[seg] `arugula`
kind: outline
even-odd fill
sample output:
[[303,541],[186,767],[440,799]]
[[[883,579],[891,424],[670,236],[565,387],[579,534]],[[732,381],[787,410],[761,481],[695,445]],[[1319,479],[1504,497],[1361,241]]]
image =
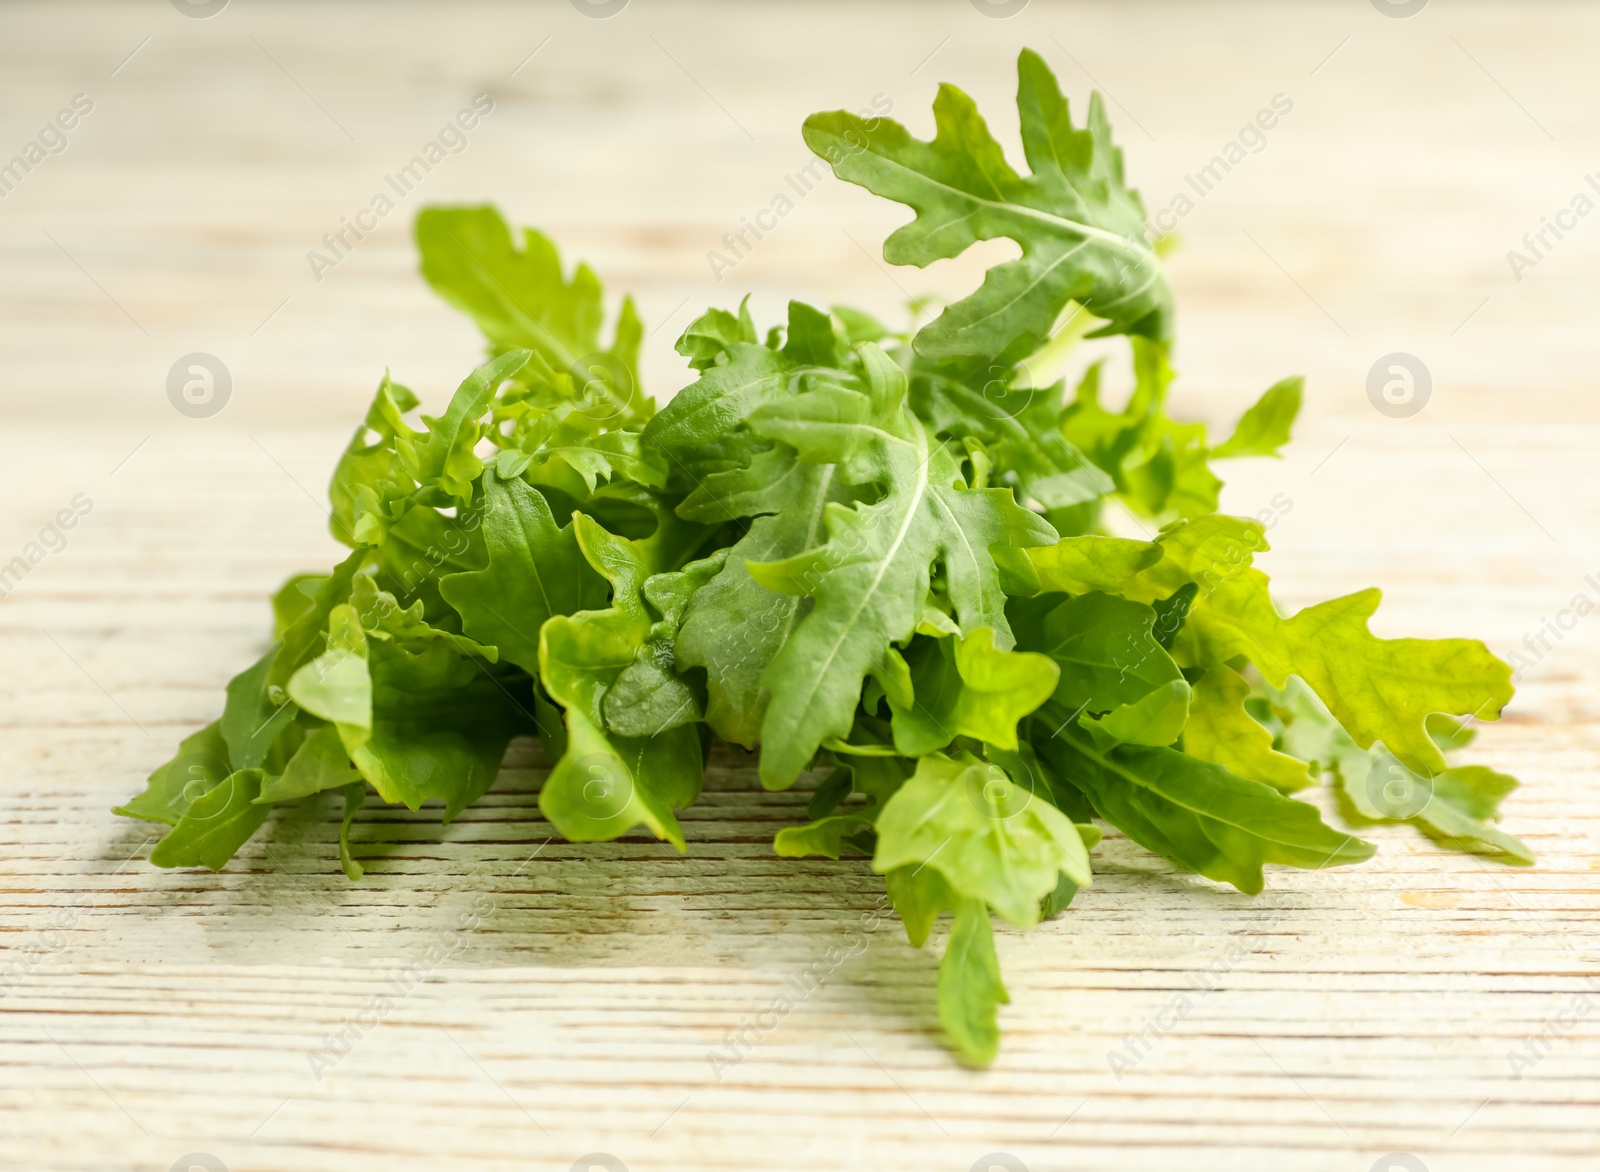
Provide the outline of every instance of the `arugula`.
[[[638,382],[642,322],[626,296],[608,327],[602,284],[584,264],[566,270],[552,241],[483,207],[426,208],[415,225],[424,280],[481,327],[487,354],[432,416],[419,414],[423,398],[385,373],[329,484],[330,528],[351,552],[326,572],[293,575],[272,598],[270,647],[227,684],[220,718],[187,737],[118,813],[164,824],[152,864],[220,869],[288,803],[339,799],[338,863],[353,881],[364,874],[360,816],[367,802],[437,807],[447,821],[489,790],[513,738],[537,735],[547,765],[538,806],[554,832],[579,843],[643,834],[689,849],[684,820],[718,742],[758,751],[760,783],[781,790],[808,776],[805,820],[776,831],[777,856],[825,858],[878,873],[914,947],[942,938],[936,1006],[948,1042],[964,1062],[995,1060],[1006,991],[992,917],[1028,929],[1092,890],[1092,854],[1107,826],[1186,871],[1254,894],[1278,865],[1314,870],[1359,863],[1375,850],[1353,831],[1404,822],[1443,846],[1518,865],[1533,860],[1526,845],[1496,824],[1516,781],[1495,769],[1447,760],[1511,700],[1510,669],[1475,640],[1378,639],[1367,628],[1380,597],[1369,589],[1284,615],[1255,559],[1268,549],[1259,523],[1216,514],[1221,460],[1278,455],[1302,403],[1299,378],[1274,383],[1215,445],[1204,424],[1169,417],[1173,299],[1097,95],[1079,127],[1042,58],[1021,54],[1017,100],[1027,175],[1014,170],[967,95],[942,86],[928,143],[888,120],[814,114],[803,135],[842,178],[913,209],[883,247],[888,261],[923,266],[1002,236],[1021,250],[922,328],[896,331],[856,309],[789,302],[783,322],[762,333],[748,303],[705,311],[677,339],[690,383],[659,410]],[[1133,379],[1119,410],[1101,397],[1107,367],[1080,360],[1081,338],[1117,334],[1131,347]],[[1113,509],[1159,524],[1148,542],[1110,532]],[[1297,795],[1326,778],[1340,825]]]

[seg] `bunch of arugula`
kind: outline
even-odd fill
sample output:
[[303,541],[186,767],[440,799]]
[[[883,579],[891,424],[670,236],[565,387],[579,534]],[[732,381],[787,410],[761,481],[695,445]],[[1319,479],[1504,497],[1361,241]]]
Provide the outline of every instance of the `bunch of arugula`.
[[[1297,378],[1270,387],[1221,445],[1165,414],[1173,300],[1097,95],[1080,129],[1042,59],[1021,54],[1018,97],[1027,176],[1014,171],[966,94],[944,85],[934,103],[937,137],[922,143],[895,122],[824,112],[805,121],[805,140],[843,178],[915,211],[883,247],[889,262],[922,266],[1002,235],[1022,250],[913,335],[894,333],[863,312],[790,303],[786,324],[760,337],[746,308],[705,312],[676,343],[700,377],[657,412],[637,384],[640,320],[627,299],[603,346],[601,285],[585,265],[566,278],[553,244],[531,229],[517,239],[490,207],[424,210],[416,224],[424,278],[482,327],[492,356],[460,385],[442,415],[408,422],[418,397],[386,377],[330,483],[332,530],[353,552],[326,574],[293,577],[274,598],[274,646],[229,684],[222,718],[191,736],[120,813],[172,826],[150,857],[155,865],[222,867],[278,805],[336,788],[344,797],[341,864],[358,879],[349,828],[370,787],[384,803],[441,803],[446,822],[490,788],[510,739],[537,734],[551,763],[539,808],[569,841],[611,840],[641,827],[685,850],[677,812],[695,801],[714,740],[758,751],[761,784],[775,791],[816,776],[806,822],[776,834],[780,856],[868,854],[915,946],[954,913],[938,978],[938,1012],[954,1049],[974,1063],[996,1055],[1001,982],[990,914],[1024,928],[1059,912],[1090,879],[1099,820],[1183,867],[1255,894],[1267,863],[1315,869],[1365,860],[1375,849],[1292,796],[1327,775],[1351,824],[1407,821],[1450,847],[1526,864],[1528,849],[1490,824],[1513,779],[1480,766],[1448,768],[1443,755],[1511,699],[1510,670],[1475,640],[1378,640],[1366,626],[1380,599],[1372,589],[1282,616],[1253,557],[1268,548],[1257,522],[1218,514],[1214,460],[1277,454],[1301,402]],[[1135,387],[1121,412],[1102,405],[1096,364],[1071,395],[1039,378],[1090,326],[1130,340]],[[1109,507],[1162,526],[1152,541],[1106,533]]]

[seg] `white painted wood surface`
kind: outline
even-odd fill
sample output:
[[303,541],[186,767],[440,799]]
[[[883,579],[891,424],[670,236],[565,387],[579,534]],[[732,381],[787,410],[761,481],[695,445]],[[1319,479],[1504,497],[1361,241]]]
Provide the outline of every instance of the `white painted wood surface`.
[[[1357,1],[1316,5],[1032,5],[1012,20],[985,19],[969,4],[683,5],[637,0],[611,21],[585,19],[570,4],[405,6],[234,3],[207,21],[147,2],[0,8],[0,156],[19,149],[77,92],[95,109],[1,204],[0,554],[8,559],[80,492],[94,509],[0,605],[0,1163],[22,1169],[156,1169],[198,1151],[232,1170],[565,1169],[599,1151],[629,1169],[968,1169],[990,1152],[1030,1169],[1370,1169],[1403,1152],[1431,1171],[1593,1168],[1600,1153],[1600,739],[1596,732],[1600,624],[1589,617],[1536,658],[1506,722],[1485,732],[1475,758],[1522,777],[1503,824],[1540,852],[1525,871],[1440,853],[1406,828],[1372,831],[1381,854],[1359,869],[1276,874],[1254,900],[1180,873],[1113,834],[1098,851],[1098,883],[1059,921],[998,939],[1012,1000],[1001,1059],[982,1074],[957,1068],[932,1032],[933,955],[911,951],[893,920],[857,936],[881,889],[863,861],[779,861],[769,843],[806,795],[763,793],[737,761],[719,761],[686,824],[688,856],[641,837],[596,847],[548,841],[531,748],[457,824],[369,806],[357,824],[369,876],[353,885],[338,872],[331,806],[279,814],[221,875],[149,868],[149,829],[108,813],[184,735],[217,713],[223,681],[265,645],[268,591],[287,573],[331,560],[319,502],[333,458],[385,364],[435,403],[477,357],[476,340],[414,277],[406,205],[319,283],[304,255],[479,91],[497,108],[418,193],[422,200],[494,200],[637,294],[651,329],[646,372],[662,395],[686,380],[669,342],[696,309],[753,291],[765,321],[792,295],[892,312],[906,291],[963,289],[979,262],[888,272],[867,254],[904,213],[829,180],[719,284],[704,256],[806,159],[796,128],[807,111],[886,97],[922,133],[935,79],[965,84],[1009,135],[1010,61],[1022,43],[1045,51],[1078,101],[1094,78],[1109,91],[1131,174],[1155,209],[1279,91],[1296,110],[1180,227],[1180,406],[1221,422],[1282,373],[1310,375],[1309,418],[1287,459],[1234,468],[1225,505],[1253,513],[1281,492],[1291,501],[1265,561],[1289,607],[1373,583],[1386,587],[1380,634],[1476,634],[1507,655],[1600,575],[1592,328],[1600,223],[1585,222],[1516,281],[1504,253],[1580,190],[1600,151],[1592,82],[1600,12],[1581,6],[1436,3],[1405,21]],[[707,1054],[831,947],[864,947],[719,1082]],[[1394,349],[1418,353],[1434,371],[1434,400],[1413,420],[1385,420],[1366,403],[1366,369]],[[166,369],[192,350],[218,354],[234,375],[233,401],[213,420],[182,419],[165,401]],[[1186,989],[1194,1008],[1138,1067],[1116,1078],[1106,1055]],[[309,1056],[386,991],[394,1006],[319,1082]],[[1555,1041],[1519,1080],[1506,1055],[1555,1020]],[[408,964],[427,971],[406,997],[392,985]]]

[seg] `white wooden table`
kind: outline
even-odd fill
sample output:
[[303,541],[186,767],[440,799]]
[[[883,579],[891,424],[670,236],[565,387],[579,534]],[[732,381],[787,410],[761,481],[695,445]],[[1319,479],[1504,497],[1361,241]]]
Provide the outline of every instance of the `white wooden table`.
[[[94,108],[0,204],[1,561],[81,493],[93,509],[0,605],[0,1164],[23,1169],[167,1169],[192,1152],[234,1172],[567,1168],[593,1152],[629,1169],[971,1169],[987,1153],[1004,1169],[1592,1169],[1600,1152],[1600,735],[1600,621],[1588,617],[1536,658],[1505,721],[1484,734],[1476,758],[1523,778],[1503,823],[1540,853],[1524,871],[1439,852],[1405,827],[1372,831],[1380,855],[1354,870],[1277,874],[1254,900],[1183,874],[1114,834],[1101,846],[1098,880],[1059,921],[998,939],[1012,1000],[1000,1061],[981,1074],[956,1067],[932,1028],[934,954],[911,951],[893,920],[720,1082],[707,1052],[851,931],[882,889],[864,861],[777,860],[769,842],[806,794],[764,794],[738,761],[718,761],[686,822],[687,857],[644,837],[581,847],[554,841],[536,809],[536,750],[516,749],[496,790],[453,825],[372,805],[357,822],[369,874],[353,885],[338,872],[331,805],[278,814],[223,873],[157,871],[146,863],[151,828],[107,812],[220,707],[222,683],[265,646],[269,591],[285,574],[331,561],[319,500],[335,455],[386,364],[434,404],[475,360],[477,340],[416,278],[408,222],[422,201],[493,200],[638,296],[650,329],[645,373],[663,396],[687,380],[670,342],[697,309],[754,290],[758,318],[774,320],[789,295],[895,313],[907,290],[961,291],[1005,246],[922,273],[881,267],[875,244],[905,213],[829,179],[720,284],[704,256],[806,161],[797,126],[807,111],[886,99],[921,134],[936,79],[962,82],[1010,137],[1011,60],[1024,43],[1045,52],[1078,102],[1094,80],[1110,93],[1130,172],[1155,210],[1279,92],[1295,109],[1179,226],[1180,409],[1221,424],[1281,374],[1309,375],[1308,416],[1286,460],[1236,466],[1224,506],[1253,513],[1280,492],[1292,501],[1265,562],[1289,607],[1375,583],[1387,589],[1379,634],[1476,635],[1507,655],[1600,574],[1593,327],[1600,219],[1584,220],[1518,280],[1504,254],[1580,191],[1600,152],[1592,82],[1600,9],[1439,1],[1401,21],[1360,0],[1314,5],[1049,5],[990,20],[969,4],[695,5],[638,0],[607,21],[563,3],[389,7],[245,2],[202,21],[144,2],[0,7],[0,161],[81,92]],[[319,282],[304,256],[480,91],[496,109],[395,214]],[[1391,350],[1418,354],[1433,372],[1433,400],[1414,419],[1385,419],[1366,401],[1367,368]],[[165,398],[168,367],[196,350],[222,358],[234,381],[229,407],[211,420],[180,417]],[[1194,1008],[1135,1069],[1114,1075],[1106,1055],[1182,993]],[[1507,1054],[1552,1023],[1542,1060],[1516,1078]],[[333,1067],[310,1059],[365,1013],[363,1036]],[[404,996],[393,983],[408,964],[423,975]]]

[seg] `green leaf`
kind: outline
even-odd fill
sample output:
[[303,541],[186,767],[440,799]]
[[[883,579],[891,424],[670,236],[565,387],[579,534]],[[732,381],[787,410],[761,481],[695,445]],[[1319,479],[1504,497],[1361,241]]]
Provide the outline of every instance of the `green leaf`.
[[797,364],[787,354],[753,343],[736,342],[728,350],[729,362],[706,369],[698,381],[679,391],[646,426],[643,433],[644,442],[666,453],[679,467],[686,466],[693,477],[716,469],[694,459],[697,448],[715,447],[759,405],[788,398]]
[[1000,355],[1020,341],[1029,351],[1045,341],[1069,300],[1108,322],[1105,331],[1167,336],[1171,327],[1171,293],[1159,262],[1145,238],[1143,206],[1123,181],[1121,152],[1113,146],[1103,104],[1097,94],[1091,98],[1087,128],[1075,129],[1053,74],[1035,52],[1024,50],[1018,61],[1018,100],[1024,151],[1033,174],[1022,178],[1011,168],[967,94],[943,84],[933,105],[937,135],[930,143],[916,140],[898,123],[888,119],[865,120],[843,111],[813,114],[802,128],[808,147],[829,162],[838,177],[912,207],[917,217],[888,237],[882,252],[888,263],[922,265],[959,255],[977,241],[1009,236],[1022,248],[1021,257],[990,269],[980,290],[946,310],[915,337],[918,351],[933,358]]
[[759,340],[748,310],[749,294],[741,302],[737,316],[722,309],[709,309],[687,327],[674,346],[677,352],[687,357],[692,368],[703,371],[714,365],[738,343],[754,344]]
[[882,500],[849,508],[831,503],[825,512],[829,542],[818,549],[780,562],[749,565],[754,580],[772,590],[814,598],[815,603],[768,666],[762,680],[772,696],[762,728],[761,780],[771,789],[790,785],[824,740],[847,737],[866,675],[882,668],[892,643],[909,639],[920,619],[934,564],[941,564],[949,600],[963,630],[994,627],[997,647],[1009,648],[1012,640],[991,547],[1002,544],[1025,546],[1051,541],[1055,535],[1040,518],[1016,505],[1009,490],[967,488],[955,459],[942,446],[932,447],[922,424],[904,408],[904,373],[873,344],[860,348],[868,379],[865,394],[839,386],[823,387],[752,413],[752,424],[760,433],[793,446],[805,462],[838,464],[847,483],[880,487]]
[[1313,870],[1362,861],[1374,852],[1372,845],[1326,826],[1312,806],[1284,796],[1268,786],[1233,775],[1222,767],[1167,748],[1097,745],[1091,735],[1068,726],[1052,739],[1035,742],[1035,750],[1051,758],[1060,771],[1088,795],[1097,813],[1145,847],[1214,880],[1228,883],[1251,895],[1263,888],[1262,865],[1272,862]]
[[1119,413],[1107,411],[1099,402],[1100,365],[1091,366],[1061,417],[1062,434],[1114,480],[1118,499],[1137,515],[1152,518],[1191,517],[1215,511],[1222,482],[1210,471],[1205,424],[1175,422],[1166,413],[1167,394],[1174,377],[1166,344],[1137,336],[1130,339],[1136,385],[1125,409]]
[[274,616],[274,640],[281,640],[286,630],[312,607],[316,595],[327,575],[302,573],[290,576],[273,596],[272,601]]
[[839,858],[844,844],[848,838],[871,826],[877,809],[869,807],[861,812],[830,815],[805,825],[786,827],[778,831],[774,843],[775,852],[782,857],[824,856],[835,860]]
[[1016,566],[1030,593],[1057,592],[1084,594],[1096,591],[1115,593],[1120,591],[1138,574],[1162,560],[1162,549],[1154,543],[1095,535],[1063,537],[1056,543],[1018,551],[1005,551],[1007,564]]
[[1330,708],[1341,726],[1364,748],[1379,740],[1411,769],[1426,776],[1445,769],[1444,757],[1425,729],[1427,718],[1433,713],[1494,719],[1512,696],[1511,669],[1477,640],[1378,639],[1366,626],[1381,600],[1381,591],[1370,589],[1312,606],[1285,620],[1270,600],[1267,577],[1250,565],[1254,553],[1267,548],[1260,524],[1235,518],[1205,517],[1162,532],[1163,562],[1145,573],[1154,588],[1193,580],[1200,588],[1180,642],[1200,664],[1222,663],[1242,654],[1276,687],[1282,688],[1291,674],[1303,678]]
[[1090,502],[1114,490],[1114,482],[1065,438],[1058,427],[1059,393],[1057,389],[1010,388],[1006,383],[1011,369],[993,364],[963,376],[951,369],[933,367],[919,361],[912,371],[911,401],[917,414],[939,435],[958,441],[973,439],[982,443],[1000,471],[1014,475],[1022,494],[1048,508],[1063,508]]
[[483,569],[449,575],[440,579],[440,593],[461,615],[463,629],[475,640],[498,647],[500,656],[532,673],[538,670],[539,633],[547,618],[603,605],[606,585],[587,563],[579,549],[571,522],[559,528],[545,496],[519,479],[502,480],[493,469],[485,469],[481,483],[483,498],[482,526],[489,564]]
[[1081,887],[1092,883],[1086,848],[1070,820],[1047,801],[1016,785],[999,766],[974,760],[954,761],[936,755],[921,758],[915,774],[890,798],[876,821],[878,844],[872,868],[881,874],[919,863],[940,871],[955,892],[964,897],[981,899],[1010,922],[1026,927],[1038,921],[1041,900],[1056,888],[1058,875],[1064,873]]
[[1289,441],[1292,424],[1300,411],[1303,394],[1303,378],[1291,377],[1274,384],[1241,417],[1232,436],[1211,452],[1211,459],[1221,459],[1248,456],[1278,456],[1280,448]]
[[357,550],[338,564],[318,586],[310,607],[305,609],[286,628],[267,677],[267,685],[270,699],[274,689],[283,689],[296,671],[317,654],[321,647],[332,610],[348,599],[354,575],[364,560],[365,551]]
[[1181,670],[1171,656],[1152,636],[1156,612],[1148,605],[1097,592],[1066,599],[1044,616],[1038,645],[1027,648],[1045,653],[1060,666],[1061,674],[1054,698],[1070,712],[1100,713],[1141,700],[1155,690],[1182,680]]
[[357,583],[352,596],[362,598],[372,625],[367,627],[356,605],[337,606],[330,616],[328,650],[295,673],[287,690],[303,709],[335,725],[351,761],[385,801],[402,803],[415,810],[430,799],[443,801],[446,822],[491,787],[510,738],[534,727],[527,685],[501,679],[470,653],[475,644],[422,623],[419,606],[401,613],[390,594],[376,591],[368,578]]
[[473,317],[497,354],[520,348],[532,350],[547,366],[571,378],[577,387],[602,389],[617,411],[635,412],[642,395],[637,383],[636,363],[642,330],[631,298],[624,298],[612,345],[603,349],[599,337],[603,316],[601,283],[587,265],[579,264],[567,282],[556,247],[538,231],[524,230],[519,250],[506,223],[494,207],[427,207],[416,217],[416,240],[422,256],[422,275],[443,299]]
[[318,729],[309,735],[290,759],[281,775],[269,775],[264,778],[256,802],[273,803],[298,799],[329,789],[346,787],[360,781],[360,775],[351,764],[337,729],[331,726]]
[[923,947],[941,912],[955,909],[960,899],[951,889],[941,873],[935,869],[920,865],[897,868],[886,873],[885,878],[889,899],[902,920],[909,942],[916,948]]
[[940,1021],[956,1051],[968,1062],[981,1065],[992,1062],[999,1050],[1000,1034],[997,1022],[998,1006],[1011,1000],[1002,980],[987,908],[977,899],[962,899],[955,909],[955,920],[938,973],[938,1009]]
[[802,302],[791,300],[788,307],[788,322],[785,345],[782,352],[798,365],[831,368],[841,367],[845,361],[841,340],[836,336],[833,323],[829,315]]
[[652,738],[608,737],[577,707],[566,709],[567,749],[546,780],[540,795],[540,811],[569,842],[612,841],[642,824],[659,839],[671,842],[680,852],[686,849],[683,833],[673,811],[691,805],[699,793],[703,767],[699,739],[693,726],[679,726]]
[[1445,848],[1493,857],[1502,862],[1525,866],[1535,861],[1532,851],[1520,840],[1488,824],[1499,819],[1499,802],[1519,785],[1513,777],[1482,766],[1454,766],[1427,779],[1406,768],[1389,752],[1363,750],[1349,737],[1312,693],[1296,680],[1289,688],[1270,697],[1285,721],[1282,737],[1284,749],[1313,763],[1318,772],[1332,772],[1343,807],[1351,821],[1362,824],[1408,821]]
[[1116,741],[1128,744],[1162,747],[1172,745],[1184,731],[1189,718],[1192,693],[1188,682],[1180,678],[1159,687],[1137,701],[1123,704],[1100,717],[1086,717],[1085,722]]
[[150,774],[145,790],[123,805],[114,808],[112,812],[124,816],[176,825],[195,799],[222,783],[233,771],[226,742],[221,733],[220,722],[213,722],[180,742],[177,754]]
[[718,572],[689,599],[673,650],[678,667],[706,670],[707,722],[722,739],[751,748],[758,742],[768,700],[760,684],[764,672],[799,620],[802,598],[769,590],[753,579],[746,564],[783,560],[814,548],[824,539],[824,509],[829,503],[849,500],[851,493],[833,464],[807,464],[796,460],[791,449],[782,448],[757,456],[747,468],[713,476],[679,508],[685,515],[701,520],[755,516],[747,533],[730,547]]
[[541,629],[540,676],[549,695],[565,709],[567,746],[540,793],[540,811],[571,841],[598,841],[616,838],[641,823],[659,838],[685,850],[684,836],[672,810],[692,804],[700,789],[702,762],[699,740],[693,725],[679,725],[652,737],[606,736],[603,698],[650,637],[652,625],[641,593],[650,571],[636,544],[615,536],[586,515],[574,516],[575,535],[586,561],[613,586],[611,607],[551,617]]
[[349,836],[354,817],[365,802],[367,787],[363,780],[341,787],[345,807],[339,833],[339,844],[341,865],[348,878],[354,881],[364,877],[364,868],[355,859],[350,848]]
[[1519,839],[1487,824],[1498,817],[1498,803],[1519,784],[1514,778],[1483,766],[1467,765],[1450,769],[1432,778],[1433,790],[1431,799],[1414,820],[1419,829],[1449,849],[1491,856],[1515,865],[1531,865],[1535,860],[1532,850]]
[[267,680],[278,650],[275,646],[253,666],[233,678],[227,686],[227,702],[220,722],[220,732],[228,747],[228,759],[235,769],[258,768],[268,763],[269,756],[274,756],[273,766],[280,769],[287,754],[278,743],[295,719],[298,709],[286,698],[274,704],[268,696]]
[[270,811],[268,806],[254,804],[264,775],[259,768],[238,770],[192,801],[172,830],[153,848],[150,859],[153,865],[165,868],[203,866],[218,872],[264,822]]
[[912,688],[909,704],[899,704],[889,696],[895,746],[901,755],[915,757],[942,749],[956,736],[967,736],[1005,748],[1017,747],[1016,723],[1052,696],[1060,669],[1044,654],[996,650],[992,628],[982,627],[961,638],[916,639],[908,658]]
[[1221,765],[1237,776],[1266,784],[1284,793],[1294,792],[1313,783],[1305,762],[1273,748],[1273,734],[1245,710],[1251,686],[1240,674],[1223,663],[1207,669],[1195,687],[1188,723],[1183,730],[1183,751],[1192,756]]

